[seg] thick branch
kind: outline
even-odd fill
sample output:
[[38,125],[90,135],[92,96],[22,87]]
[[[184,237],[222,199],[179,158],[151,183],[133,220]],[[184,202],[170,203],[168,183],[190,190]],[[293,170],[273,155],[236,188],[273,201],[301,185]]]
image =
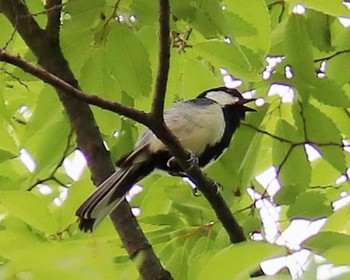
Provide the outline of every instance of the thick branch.
[[61,12],[62,6],[62,0],[47,0],[46,2],[47,22],[46,29],[45,29],[47,34],[51,39],[55,41],[59,39],[60,23]]

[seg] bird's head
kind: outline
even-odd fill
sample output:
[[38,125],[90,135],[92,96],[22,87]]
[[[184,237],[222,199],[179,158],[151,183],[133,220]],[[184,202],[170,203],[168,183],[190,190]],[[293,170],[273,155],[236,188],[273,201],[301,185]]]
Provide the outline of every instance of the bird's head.
[[257,100],[254,98],[249,98],[245,99],[238,90],[232,88],[222,87],[218,87],[220,88],[216,88],[208,90],[202,93],[197,97],[200,98],[206,98],[214,101],[220,105],[222,107],[226,107],[228,106],[233,107],[243,112],[250,111],[257,111],[254,109],[246,106],[244,105],[248,103]]

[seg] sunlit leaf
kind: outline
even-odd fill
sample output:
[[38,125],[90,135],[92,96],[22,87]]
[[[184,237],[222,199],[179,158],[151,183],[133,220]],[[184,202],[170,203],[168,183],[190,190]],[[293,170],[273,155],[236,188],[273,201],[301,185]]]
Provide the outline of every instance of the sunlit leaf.
[[288,0],[285,2],[287,2],[292,6],[294,6],[298,4],[302,4],[309,8],[331,15],[336,16],[349,16],[350,14],[349,10],[343,4],[341,0],[335,0],[331,2],[327,1],[311,0],[301,0],[303,1],[295,0]]
[[256,31],[256,35],[255,33],[254,36],[246,36],[238,38],[239,43],[253,50],[258,53],[265,54],[268,50],[270,46],[271,33],[270,24],[270,16],[267,9],[265,1],[261,0],[244,1],[234,0],[235,1],[229,0],[231,1],[223,1],[227,9],[232,11],[244,20],[251,24]]
[[[196,279],[243,279],[249,277],[249,273],[253,272],[258,266],[259,262],[283,253],[283,249],[279,247],[265,243],[247,242],[248,243],[237,244],[219,252],[210,259],[202,269]],[[217,269],[219,266],[221,269]]]
[[346,83],[350,82],[350,74],[347,67],[350,63],[350,53],[344,53],[334,57],[330,60],[328,61],[326,70],[327,74],[328,77],[341,86]]
[[306,13],[307,19],[307,27],[309,36],[314,46],[323,51],[328,52],[332,50],[331,41],[331,36],[330,32],[329,23],[330,18],[326,15],[320,12],[319,12],[312,10],[308,10],[307,15]]
[[315,80],[310,88],[310,94],[320,102],[327,105],[342,107],[349,107],[350,105],[350,100],[349,98],[341,87],[331,80],[326,78],[322,78],[324,79],[317,79]]
[[324,252],[334,247],[341,245],[349,245],[350,241],[350,235],[343,234],[338,232],[324,231],[312,237],[304,242],[303,245],[307,248],[313,249],[314,250],[318,252]]
[[349,264],[350,254],[350,244],[346,244],[348,245],[342,245],[333,247],[325,252],[324,256],[330,261],[336,265],[347,265]]
[[41,201],[39,197],[29,192],[15,191],[2,191],[0,196],[0,200],[3,206],[4,206],[9,210],[12,215],[23,220],[31,226],[45,233],[49,234],[53,234],[58,230],[56,221],[45,204]]
[[224,67],[233,74],[239,77],[252,81],[257,81],[261,79],[260,72],[262,69],[263,65],[260,57],[255,54],[250,50],[244,46],[240,46],[236,43],[227,44],[227,43],[216,41],[207,41],[209,42],[200,43],[194,46],[194,48],[198,53],[200,55],[218,67]]
[[312,51],[311,42],[308,36],[307,29],[306,20],[303,15],[298,15],[292,14],[289,18],[286,28],[285,33],[285,41],[286,63],[291,65],[293,74],[295,80],[300,88],[300,93],[306,100],[308,96],[308,92],[303,89],[306,85],[313,81],[315,77],[313,61],[313,55]]
[[151,74],[150,63],[146,52],[142,44],[136,35],[128,28],[119,24],[118,25],[114,25],[110,32],[108,37],[106,59],[110,60],[111,73],[117,79],[122,90],[123,90],[129,95],[135,98],[139,96],[146,96],[150,93],[151,87]]
[[321,218],[329,216],[332,212],[332,208],[329,201],[328,203],[325,195],[319,192],[314,191],[312,192],[308,192],[304,193],[297,197],[294,203],[290,205],[287,212],[287,216],[291,219],[296,218],[303,218],[314,219]]

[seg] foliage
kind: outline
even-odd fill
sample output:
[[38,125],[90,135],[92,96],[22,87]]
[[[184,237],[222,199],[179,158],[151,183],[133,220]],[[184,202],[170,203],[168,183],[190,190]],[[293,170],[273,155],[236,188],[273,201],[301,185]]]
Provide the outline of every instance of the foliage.
[[[223,194],[247,235],[259,232],[264,240],[263,216],[259,216],[259,202],[271,201],[282,209],[280,218],[274,221],[280,232],[273,240],[232,245],[204,198],[194,197],[186,183],[179,179],[153,175],[143,181],[144,191],[133,200],[132,204],[141,208],[140,224],[163,263],[176,279],[203,279],[209,275],[221,279],[243,279],[258,268],[259,261],[289,254],[294,249],[270,244],[296,219],[316,220],[328,218],[322,231],[300,245],[336,265],[349,265],[350,218],[349,205],[335,212],[333,202],[349,190],[347,170],[349,164],[348,141],[350,134],[349,108],[350,104],[350,29],[340,24],[338,17],[350,16],[350,11],[340,1],[290,0],[286,1],[256,0],[247,1],[173,0],[172,5],[172,40],[171,65],[166,102],[167,106],[177,100],[192,98],[202,91],[222,84],[221,67],[244,82],[241,91],[254,89],[256,96],[264,98],[266,103],[257,113],[249,115],[235,136],[227,153],[206,172],[223,185]],[[129,260],[109,220],[104,221],[92,235],[83,234],[77,229],[75,210],[93,188],[87,169],[79,181],[74,181],[66,174],[63,164],[65,158],[71,159],[75,144],[65,112],[53,89],[46,84],[12,66],[2,63],[0,71],[0,269],[0,279],[116,279],[137,279],[137,269]],[[60,38],[62,50],[83,90],[148,111],[150,106],[157,68],[158,46],[158,6],[156,1],[138,0],[71,0],[64,3]],[[114,160],[129,151],[142,128],[134,122],[94,107],[94,114]],[[35,63],[34,56],[4,16],[0,14],[0,46]],[[260,183],[255,177],[273,165],[278,179],[281,188],[275,197],[269,184]],[[46,24],[43,0],[27,0],[30,10],[42,27]],[[291,103],[282,102],[283,92],[278,97],[267,94],[272,85],[290,86],[294,97]],[[32,173],[25,168],[20,158],[22,149],[27,150],[35,160],[36,168]],[[309,161],[306,144],[318,151],[322,157],[314,161]],[[284,57],[273,69],[267,67],[266,57]],[[292,12],[296,4],[306,5],[306,14]],[[43,185],[50,186],[51,193],[42,195]],[[343,175],[344,181],[337,184],[336,180]],[[265,69],[268,79],[261,76]],[[67,199],[62,198],[62,193],[68,193]]]

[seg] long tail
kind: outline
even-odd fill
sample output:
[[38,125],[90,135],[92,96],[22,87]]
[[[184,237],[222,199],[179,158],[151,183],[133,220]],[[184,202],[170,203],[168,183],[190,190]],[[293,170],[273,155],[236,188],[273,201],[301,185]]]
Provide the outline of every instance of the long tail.
[[153,171],[154,168],[144,163],[135,164],[127,168],[123,168],[116,171],[101,184],[93,194],[88,197],[84,203],[80,206],[76,213],[80,220],[79,227],[83,232],[92,232],[100,222],[118,206],[132,186]]

